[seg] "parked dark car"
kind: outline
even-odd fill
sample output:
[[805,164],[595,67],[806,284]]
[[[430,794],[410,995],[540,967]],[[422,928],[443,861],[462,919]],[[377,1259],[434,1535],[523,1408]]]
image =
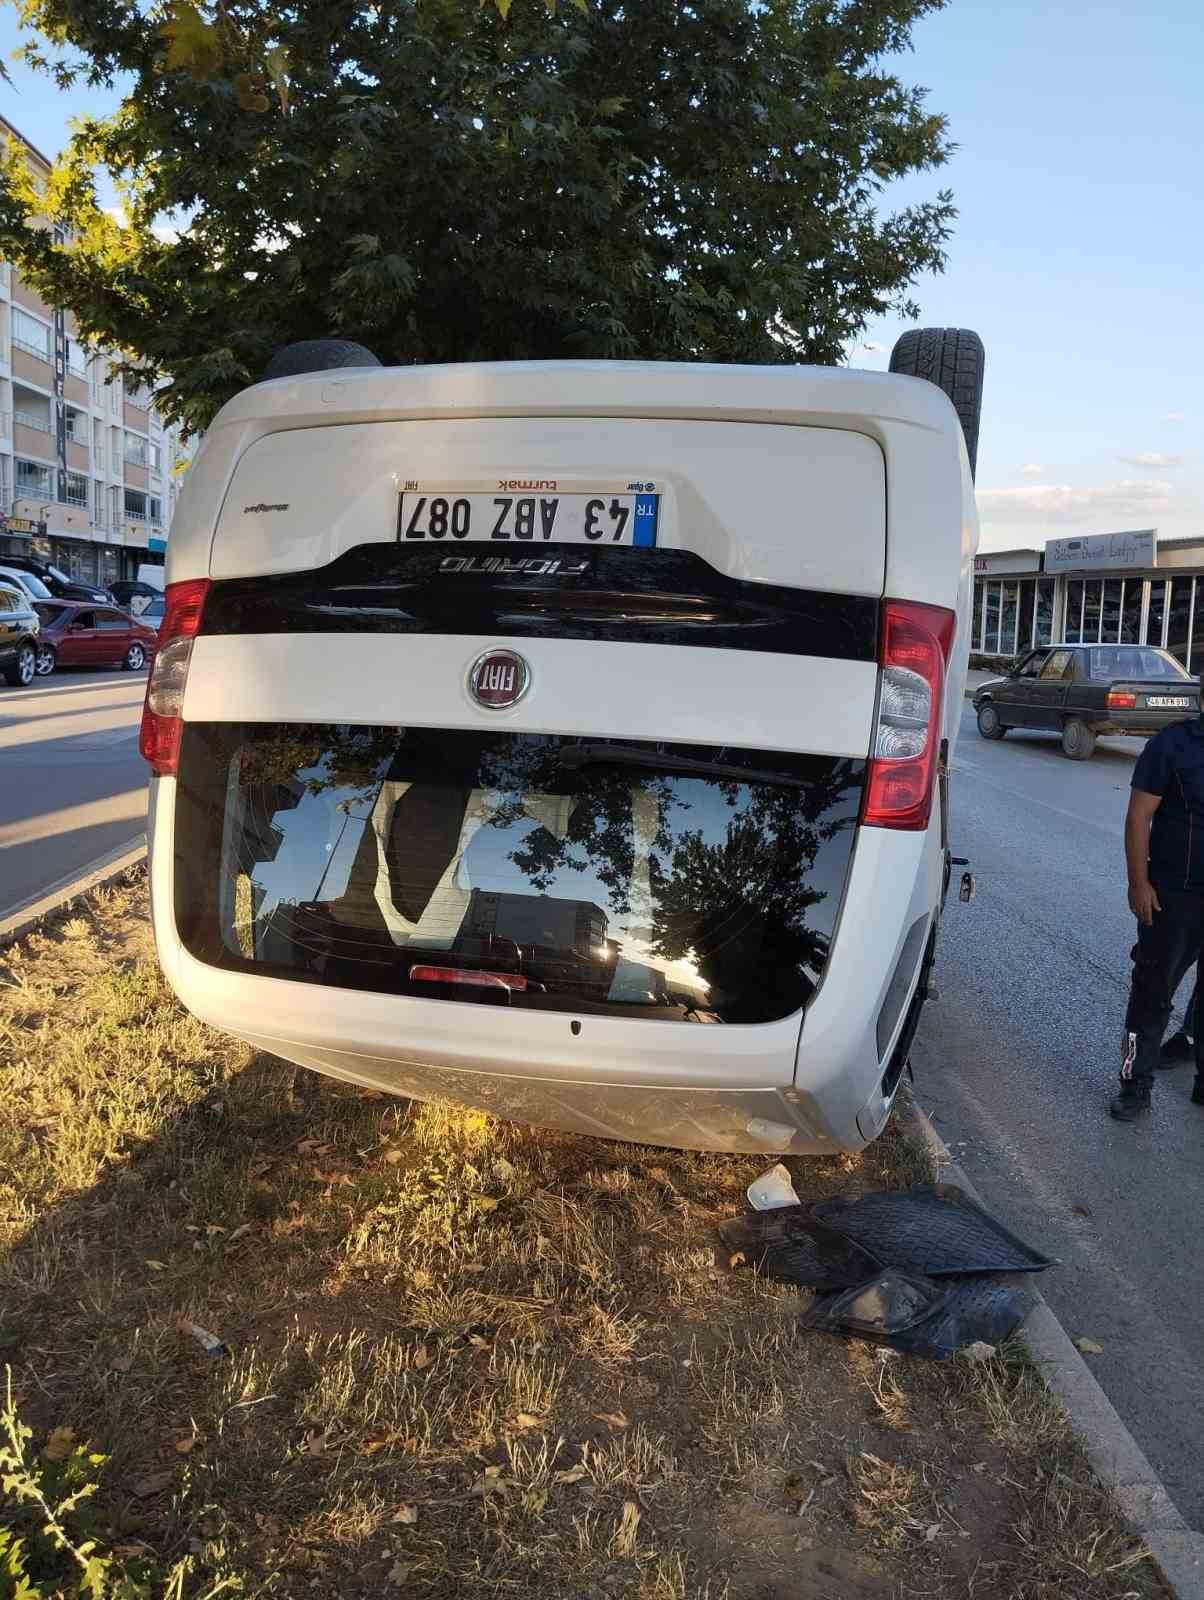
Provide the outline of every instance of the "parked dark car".
[[3,565],[31,573],[40,578],[54,598],[98,602],[112,605],[113,598],[107,589],[99,585],[74,581],[54,565],[29,556],[7,556],[3,557]]
[[110,585],[110,592],[114,601],[123,609],[136,616],[142,616],[150,603],[163,600],[163,590],[140,580],[118,580]]
[[1064,753],[1073,760],[1089,759],[1099,735],[1150,735],[1200,712],[1199,682],[1168,652],[1146,645],[1064,645],[1040,648],[1021,658],[1006,677],[983,684],[974,695],[979,732],[986,739],[1000,739],[1012,728],[1059,732]]
[[42,625],[36,658],[36,672],[46,676],[58,666],[121,666],[134,671],[142,670],[154,657],[157,638],[156,630],[120,609],[57,600],[37,603]]
[[27,687],[34,679],[39,641],[40,619],[28,594],[16,584],[0,579],[0,674],[11,687]]

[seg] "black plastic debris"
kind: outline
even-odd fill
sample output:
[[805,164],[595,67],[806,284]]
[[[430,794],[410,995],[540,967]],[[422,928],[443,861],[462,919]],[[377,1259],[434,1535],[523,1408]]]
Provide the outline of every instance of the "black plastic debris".
[[856,1198],[841,1196],[811,1204],[810,1214],[817,1222],[861,1246],[884,1265],[933,1277],[983,1273],[1015,1273],[1041,1270],[1051,1265],[1051,1259],[1035,1251],[987,1213],[954,1184],[921,1185],[905,1190],[873,1192]]
[[903,1352],[934,1359],[947,1359],[962,1347],[979,1341],[995,1346],[1013,1332],[1027,1313],[1030,1299],[1024,1289],[995,1276],[974,1276],[942,1282],[889,1268],[861,1286],[818,1297],[800,1318],[800,1326],[809,1330],[839,1332],[872,1341]]
[[1028,1312],[1032,1300],[1018,1275],[1040,1270],[1053,1263],[1019,1239],[955,1185],[931,1183],[906,1190],[877,1192],[759,1211],[724,1222],[719,1231],[725,1245],[767,1275],[817,1292],[817,1299],[800,1317],[800,1327],[864,1338],[915,1355],[943,1360],[967,1345],[995,1346],[1013,1332]]
[[820,1291],[840,1290],[862,1284],[880,1272],[883,1264],[861,1245],[816,1221],[804,1205],[791,1205],[741,1216],[720,1224],[720,1235],[730,1252],[743,1254],[748,1263],[773,1279]]

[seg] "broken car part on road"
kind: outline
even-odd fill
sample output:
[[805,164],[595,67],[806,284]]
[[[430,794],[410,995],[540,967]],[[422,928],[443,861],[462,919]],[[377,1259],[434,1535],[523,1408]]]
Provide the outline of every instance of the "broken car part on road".
[[919,1185],[907,1190],[878,1192],[781,1207],[735,1218],[721,1225],[720,1232],[727,1248],[770,1277],[816,1291],[821,1296],[802,1316],[800,1326],[863,1337],[915,1354],[942,1360],[972,1342],[996,1343],[1018,1327],[1030,1304],[1024,1289],[1008,1280],[1012,1275],[1044,1269],[1051,1261],[1018,1239],[954,1185]]

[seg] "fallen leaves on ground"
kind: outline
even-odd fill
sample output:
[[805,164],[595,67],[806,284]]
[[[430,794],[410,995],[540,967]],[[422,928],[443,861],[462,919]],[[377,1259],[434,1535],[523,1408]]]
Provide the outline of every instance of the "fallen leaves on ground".
[[62,1426],[52,1429],[42,1453],[45,1460],[52,1462],[63,1462],[70,1456],[75,1448],[76,1436],[75,1430],[69,1427]]

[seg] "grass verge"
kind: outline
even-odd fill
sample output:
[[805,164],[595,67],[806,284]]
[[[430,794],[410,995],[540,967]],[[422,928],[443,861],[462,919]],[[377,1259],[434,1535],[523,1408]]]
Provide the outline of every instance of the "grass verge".
[[[764,1161],[625,1146],[505,1124],[438,1103],[404,1103],[302,1073],[205,1029],[174,1004],[154,963],[141,873],[0,958],[0,1362],[11,1367],[13,1423],[0,1455],[7,1486],[0,1515],[0,1593],[50,1594],[351,1596],[388,1594],[591,1600],[781,1600],[934,1596],[1000,1600],[1133,1600],[1162,1593],[1155,1574],[1087,1467],[1060,1412],[1019,1350],[937,1366],[794,1329],[802,1296],[730,1265],[714,1233]],[[802,1197],[919,1180],[928,1173],[925,1149],[894,1127],[863,1156],[789,1162]],[[98,1567],[97,1588],[82,1591],[80,1547]],[[66,1544],[41,1530],[61,1504]],[[224,1348],[207,1354],[195,1328],[216,1334]]]

